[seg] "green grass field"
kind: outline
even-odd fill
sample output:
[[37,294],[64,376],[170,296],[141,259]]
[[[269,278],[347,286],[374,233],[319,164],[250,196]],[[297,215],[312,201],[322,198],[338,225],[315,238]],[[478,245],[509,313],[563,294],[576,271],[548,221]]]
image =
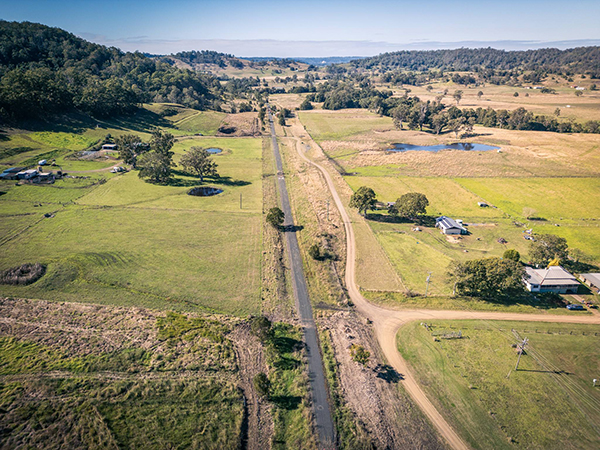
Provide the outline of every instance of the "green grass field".
[[299,117],[312,137],[318,142],[325,140],[338,140],[347,138],[351,136],[364,133],[378,128],[389,129],[393,128],[392,120],[388,117],[382,117],[364,110],[358,109],[348,109],[350,110],[330,111],[303,111],[299,112]]
[[[175,162],[192,146],[221,148],[224,152],[214,156],[221,178],[207,179],[203,183],[223,189],[223,194],[211,197],[197,197],[186,195],[190,188],[201,184],[199,179],[176,172],[174,183],[166,186],[149,184],[140,179],[135,171],[117,175],[104,170],[88,172],[113,166],[114,162],[96,162],[73,160],[66,156],[93,143],[99,132],[94,128],[80,133],[50,132],[16,133],[9,140],[0,142],[3,151],[10,153],[11,139],[35,141],[37,150],[9,155],[11,164],[38,157],[56,146],[63,148],[57,158],[63,170],[71,171],[80,178],[60,180],[52,185],[32,185],[16,186],[14,181],[0,182],[0,215],[1,245],[0,271],[29,262],[40,262],[47,265],[47,275],[30,286],[0,286],[0,294],[23,297],[187,310],[208,310],[242,315],[260,312],[262,225],[262,140],[253,138],[222,138],[198,137],[183,140],[174,146]],[[222,115],[202,112],[188,117],[205,130],[212,128]],[[45,213],[55,214],[52,218],[42,218]]]
[[[597,356],[600,351],[600,328],[596,326],[548,324],[542,323],[479,321],[432,321],[429,330],[417,323],[411,323],[402,328],[398,337],[398,348],[412,367],[417,378],[434,404],[471,447],[479,449],[523,448],[532,449],[595,449],[600,445],[600,430],[597,424],[600,417],[600,389],[592,387],[591,380],[596,377],[600,366]],[[510,346],[518,341],[511,329],[515,330],[520,338],[528,337],[530,344],[520,362],[519,371],[514,370],[517,357],[516,350]],[[446,339],[441,336],[462,330],[463,339]],[[438,342],[432,340],[437,336]]]

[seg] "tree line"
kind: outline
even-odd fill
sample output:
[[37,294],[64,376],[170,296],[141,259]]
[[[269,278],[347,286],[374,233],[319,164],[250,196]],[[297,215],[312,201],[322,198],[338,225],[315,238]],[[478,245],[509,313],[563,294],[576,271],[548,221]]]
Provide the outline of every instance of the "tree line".
[[386,53],[373,57],[350,61],[353,68],[376,69],[383,71],[401,69],[423,72],[432,69],[439,69],[455,71],[473,71],[482,69],[503,70],[511,70],[518,69],[530,71],[542,70],[550,73],[571,75],[576,73],[587,74],[595,78],[600,78],[600,46],[591,46],[562,50],[550,48],[522,51],[510,51],[487,48],[470,49],[466,48],[447,50],[409,51],[402,51]]
[[219,109],[223,89],[218,80],[213,76],[175,68],[164,62],[152,59],[138,52],[131,53],[89,42],[63,30],[33,23],[0,21],[0,115],[5,118],[19,119],[39,117],[48,114],[78,111],[98,117],[123,114],[133,111],[142,102],[173,102],[197,109]]

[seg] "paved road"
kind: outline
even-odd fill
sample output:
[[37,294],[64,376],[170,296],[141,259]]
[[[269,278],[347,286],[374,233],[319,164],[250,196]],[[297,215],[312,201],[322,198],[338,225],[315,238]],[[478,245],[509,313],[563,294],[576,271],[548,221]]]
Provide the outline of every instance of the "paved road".
[[305,153],[310,148],[296,138],[297,150],[301,158],[321,171],[325,179],[331,194],[343,220],[347,239],[347,253],[345,281],[349,296],[359,312],[373,321],[375,333],[385,356],[391,366],[403,376],[403,386],[413,399],[452,448],[456,450],[468,450],[468,446],[437,410],[427,397],[408,368],[407,364],[398,351],[396,341],[396,337],[400,327],[410,321],[419,320],[445,319],[449,320],[466,319],[501,320],[548,322],[600,324],[600,317],[596,315],[560,315],[505,313],[457,310],[392,310],[374,305],[364,298],[355,282],[356,246],[352,222],[338,193],[329,171],[324,167],[308,158]]
[[288,229],[285,233],[297,309],[304,329],[304,337],[308,358],[309,380],[311,389],[314,417],[317,430],[320,449],[335,449],[335,433],[328,398],[322,360],[318,343],[315,323],[313,318],[312,309],[303,270],[303,265],[296,233],[293,229],[294,224],[285,179],[283,172],[283,167],[275,132],[272,115],[269,108],[268,114],[270,122],[273,150],[276,161],[278,178],[277,182],[281,200],[282,208],[285,214],[284,226]]

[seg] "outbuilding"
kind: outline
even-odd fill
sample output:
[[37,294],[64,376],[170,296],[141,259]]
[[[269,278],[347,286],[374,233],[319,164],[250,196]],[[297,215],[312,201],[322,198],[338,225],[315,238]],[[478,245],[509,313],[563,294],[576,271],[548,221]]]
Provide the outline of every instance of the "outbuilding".
[[587,273],[583,274],[580,274],[580,280],[591,288],[595,289],[596,292],[600,292],[600,273]]
[[28,180],[37,176],[38,175],[38,171],[34,169],[31,169],[23,171],[17,173],[17,179],[23,179]]
[[527,290],[540,293],[549,292],[560,294],[576,294],[580,284],[575,277],[560,266],[551,266],[545,269],[535,269],[530,267],[526,267],[526,272],[527,276],[524,280]]
[[105,144],[103,145],[102,146],[102,150],[117,150],[117,144]]
[[436,226],[440,229],[443,234],[450,235],[459,235],[468,234],[468,230],[459,222],[451,218],[444,216],[442,216],[436,219]]

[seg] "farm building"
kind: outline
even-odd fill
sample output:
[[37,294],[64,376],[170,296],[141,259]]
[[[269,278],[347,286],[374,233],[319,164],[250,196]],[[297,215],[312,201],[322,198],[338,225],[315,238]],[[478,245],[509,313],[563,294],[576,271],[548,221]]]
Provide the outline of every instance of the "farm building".
[[576,278],[560,266],[551,266],[546,269],[534,269],[526,266],[526,273],[529,277],[524,280],[527,289],[531,292],[552,292],[561,294],[572,293],[577,293],[579,283]]
[[436,227],[440,229],[443,234],[450,235],[457,235],[468,234],[468,230],[459,222],[451,218],[444,216],[442,216],[436,219]]
[[596,292],[600,292],[600,273],[587,273],[585,274],[580,274],[580,279],[587,285],[592,288],[596,290]]
[[29,169],[29,170],[22,171],[17,173],[17,178],[19,179],[23,179],[27,180],[35,177],[38,175],[38,171],[33,169]]
[[22,168],[14,167],[6,169],[0,174],[0,180],[13,180],[18,178],[18,173],[22,171]]
[[117,144],[105,144],[103,145],[102,146],[102,150],[117,150]]

